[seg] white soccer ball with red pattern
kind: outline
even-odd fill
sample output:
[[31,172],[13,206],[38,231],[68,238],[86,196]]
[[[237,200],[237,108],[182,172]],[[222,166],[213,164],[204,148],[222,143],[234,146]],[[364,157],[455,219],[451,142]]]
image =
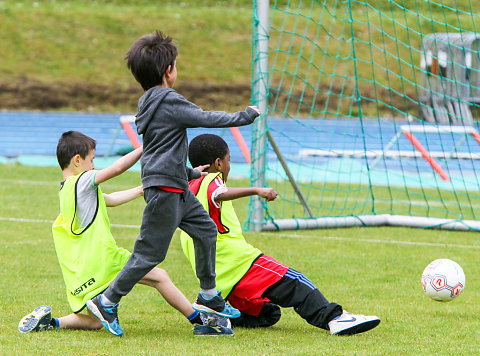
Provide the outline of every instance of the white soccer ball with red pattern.
[[458,296],[463,290],[465,286],[465,275],[463,270],[459,264],[449,259],[437,259],[430,263],[423,272],[421,281],[423,289],[427,296],[437,301],[446,302],[450,301]]

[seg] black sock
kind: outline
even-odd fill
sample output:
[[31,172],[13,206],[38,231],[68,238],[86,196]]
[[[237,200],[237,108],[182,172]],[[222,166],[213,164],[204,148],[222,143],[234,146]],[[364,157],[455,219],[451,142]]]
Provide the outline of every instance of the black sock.
[[60,327],[58,325],[58,319],[56,318],[52,318],[50,322],[50,326],[54,327],[52,328],[56,328]]

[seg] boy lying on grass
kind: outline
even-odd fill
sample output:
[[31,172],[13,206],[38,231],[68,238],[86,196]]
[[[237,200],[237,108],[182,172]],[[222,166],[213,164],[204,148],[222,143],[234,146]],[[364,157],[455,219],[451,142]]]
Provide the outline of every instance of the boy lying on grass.
[[[339,304],[329,302],[309,279],[301,273],[283,264],[246,242],[242,230],[231,201],[243,197],[257,195],[269,201],[275,200],[277,193],[271,188],[228,188],[226,184],[230,168],[230,157],[228,145],[220,136],[208,134],[198,136],[191,141],[189,148],[189,159],[192,166],[210,165],[207,175],[191,181],[189,186],[207,211],[217,226],[216,271],[217,286],[226,296],[227,301],[241,312],[241,317],[231,320],[232,326],[253,327],[266,327],[275,324],[281,317],[280,307],[293,307],[296,312],[309,323],[317,327],[327,330],[336,335],[349,335],[367,331],[377,326],[381,322],[378,317],[347,313]],[[183,250],[195,272],[195,257],[192,239],[185,232],[181,232],[181,241]]]

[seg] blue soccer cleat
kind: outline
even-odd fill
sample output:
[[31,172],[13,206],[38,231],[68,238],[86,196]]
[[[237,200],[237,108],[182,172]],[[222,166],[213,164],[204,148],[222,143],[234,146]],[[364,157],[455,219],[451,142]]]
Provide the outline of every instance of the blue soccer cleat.
[[194,309],[202,313],[209,313],[217,315],[221,317],[230,318],[238,318],[241,314],[238,310],[234,308],[227,304],[221,295],[221,291],[218,291],[216,296],[210,299],[207,299],[203,297],[202,293],[199,294],[193,306]]
[[123,336],[123,330],[120,325],[118,319],[118,304],[111,306],[106,306],[101,303],[101,295],[97,295],[96,297],[91,300],[87,301],[87,307],[92,313],[95,316],[99,319],[104,327],[111,333],[116,336]]
[[52,328],[50,324],[51,318],[51,306],[42,305],[34,309],[33,311],[22,318],[18,326],[19,332],[24,333],[31,332],[44,331]]
[[222,327],[231,329],[232,325],[231,322],[229,318],[221,317],[215,314],[207,313],[200,313],[200,318],[202,321],[203,325],[216,326],[222,326]]
[[197,336],[233,336],[234,334],[233,329],[218,325],[203,325],[195,324],[194,327],[194,335]]

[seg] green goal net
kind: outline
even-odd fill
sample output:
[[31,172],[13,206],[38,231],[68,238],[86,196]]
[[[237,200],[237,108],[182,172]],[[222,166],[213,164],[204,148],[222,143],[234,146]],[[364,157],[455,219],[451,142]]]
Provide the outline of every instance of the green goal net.
[[280,198],[268,204],[256,196],[251,199],[246,227],[258,231],[263,230],[392,225],[468,230],[479,230],[480,204],[480,129],[478,124],[480,103],[480,15],[473,9],[479,5],[471,0],[375,0],[281,1],[255,0],[254,4],[252,36],[252,99],[262,112],[253,129],[251,177],[253,186],[270,186],[277,190]]

